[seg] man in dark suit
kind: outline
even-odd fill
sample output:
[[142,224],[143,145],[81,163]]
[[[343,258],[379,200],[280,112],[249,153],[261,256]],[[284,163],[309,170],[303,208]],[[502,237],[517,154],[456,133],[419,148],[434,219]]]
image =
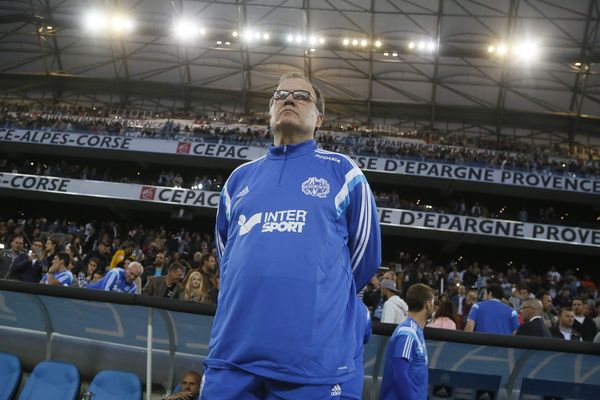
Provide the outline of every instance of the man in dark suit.
[[525,299],[521,306],[520,313],[523,319],[524,323],[520,325],[516,332],[516,335],[543,337],[551,337],[551,333],[546,327],[542,318],[543,308],[542,302],[537,299]]

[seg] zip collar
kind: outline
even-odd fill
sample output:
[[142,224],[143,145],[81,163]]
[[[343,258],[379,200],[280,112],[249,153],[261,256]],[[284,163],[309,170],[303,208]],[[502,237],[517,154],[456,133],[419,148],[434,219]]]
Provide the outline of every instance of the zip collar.
[[291,144],[276,146],[271,145],[268,152],[267,156],[269,159],[280,160],[278,159],[293,158],[298,157],[314,151],[317,147],[314,138],[300,143],[295,144]]

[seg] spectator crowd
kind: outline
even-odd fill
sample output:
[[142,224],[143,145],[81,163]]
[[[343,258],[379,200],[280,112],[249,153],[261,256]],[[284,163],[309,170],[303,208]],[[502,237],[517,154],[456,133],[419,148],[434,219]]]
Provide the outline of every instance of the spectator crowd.
[[[32,218],[24,220],[0,220],[0,241],[6,246],[0,253],[0,277],[27,282],[79,287],[148,295],[201,303],[217,303],[220,284],[220,272],[215,253],[212,234],[186,231],[172,231],[160,226],[147,226],[143,224],[123,225],[113,222],[90,221],[84,224],[61,219]],[[579,340],[600,341],[600,298],[597,280],[573,267],[560,270],[552,266],[545,270],[530,267],[525,264],[490,265],[464,259],[435,260],[431,255],[399,252],[393,261],[387,262],[360,293],[374,320],[397,324],[406,318],[409,309],[403,299],[407,288],[420,282],[436,289],[436,313],[429,326],[450,329],[468,329],[474,305],[498,299],[514,312],[515,331],[520,324],[532,318],[525,310],[539,308],[539,316],[553,335]],[[483,306],[475,306],[481,316]],[[478,322],[480,330],[485,324]]]
[[[407,133],[399,131],[382,132],[367,126],[349,125],[344,129],[338,126],[325,126],[317,132],[316,139],[323,148],[348,154],[398,158],[535,172],[543,174],[555,174],[598,178],[600,169],[600,149],[589,146],[566,146],[564,142],[545,145],[530,143],[511,137],[470,136],[415,129]],[[218,118],[205,115],[140,113],[112,112],[94,108],[71,108],[67,111],[61,110],[34,111],[36,107],[5,103],[0,114],[0,127],[89,133],[138,137],[215,142],[244,145],[266,146],[272,143],[272,135],[265,121],[257,118],[253,121],[242,120],[229,121],[224,114]]]

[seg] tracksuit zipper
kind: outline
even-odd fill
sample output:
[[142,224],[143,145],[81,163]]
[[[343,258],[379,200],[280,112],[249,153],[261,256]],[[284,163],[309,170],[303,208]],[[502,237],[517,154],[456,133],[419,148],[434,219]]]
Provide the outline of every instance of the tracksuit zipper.
[[284,156],[283,167],[282,165],[278,183],[280,186],[282,178],[284,170],[285,170],[287,159],[287,145],[284,145],[283,150]]

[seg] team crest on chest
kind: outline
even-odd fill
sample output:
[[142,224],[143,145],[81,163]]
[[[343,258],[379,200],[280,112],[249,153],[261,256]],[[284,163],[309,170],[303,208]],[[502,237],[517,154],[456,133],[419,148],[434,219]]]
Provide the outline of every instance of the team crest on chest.
[[310,177],[305,181],[303,182],[301,187],[304,194],[320,198],[326,198],[330,191],[330,186],[328,182],[324,178]]

